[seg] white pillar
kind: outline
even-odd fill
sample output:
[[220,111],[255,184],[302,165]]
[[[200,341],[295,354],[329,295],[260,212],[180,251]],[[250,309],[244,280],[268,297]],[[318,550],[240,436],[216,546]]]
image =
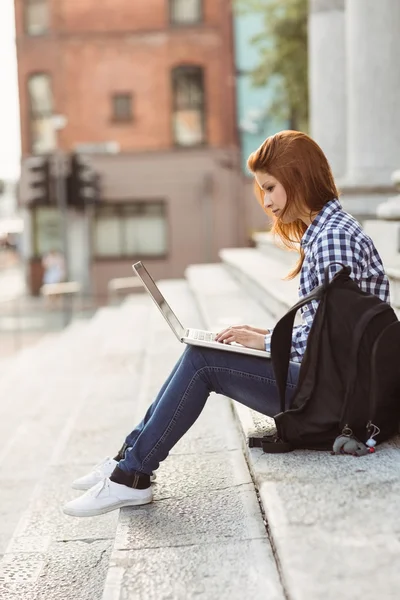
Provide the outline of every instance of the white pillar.
[[400,157],[400,69],[398,65],[400,54],[400,0],[347,0],[346,5],[347,73],[348,110],[347,133],[348,144],[347,149],[348,168],[346,182],[350,185],[376,186],[389,184],[392,171],[398,168]]
[[344,175],[346,171],[346,76],[345,62],[346,58],[344,0],[310,0],[309,27],[309,74],[310,96],[310,131],[311,135],[323,149],[329,161],[335,176],[339,177]]

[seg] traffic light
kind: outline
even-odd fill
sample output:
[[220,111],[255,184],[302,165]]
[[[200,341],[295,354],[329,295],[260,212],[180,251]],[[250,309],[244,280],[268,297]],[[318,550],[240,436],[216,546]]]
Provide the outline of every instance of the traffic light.
[[68,204],[79,208],[83,208],[88,204],[99,202],[101,193],[100,186],[100,176],[94,169],[89,160],[85,157],[79,154],[71,154],[70,174],[67,181]]
[[51,186],[50,161],[48,157],[40,156],[35,157],[30,157],[24,160],[24,168],[26,180],[26,202],[30,204],[41,205],[51,204],[52,199]]

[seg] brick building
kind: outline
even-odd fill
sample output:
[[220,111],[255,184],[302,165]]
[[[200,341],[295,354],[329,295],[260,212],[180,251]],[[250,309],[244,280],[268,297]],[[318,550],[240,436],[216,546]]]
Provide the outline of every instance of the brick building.
[[[70,278],[78,279],[96,294],[104,294],[109,278],[132,275],[130,266],[135,259],[144,259],[157,278],[181,276],[188,263],[217,260],[219,248],[246,244],[258,215],[243,196],[236,119],[231,2],[226,0],[41,0],[15,0],[22,143],[23,156],[53,152],[57,147],[67,152],[85,152],[102,176],[102,203],[94,209],[84,212],[69,209],[68,224]],[[26,254],[29,259],[32,291],[37,292],[41,277],[41,256],[52,247],[60,246],[61,232],[56,206],[28,207],[26,211],[28,235]],[[54,127],[54,114],[67,117],[67,125],[58,132]]]

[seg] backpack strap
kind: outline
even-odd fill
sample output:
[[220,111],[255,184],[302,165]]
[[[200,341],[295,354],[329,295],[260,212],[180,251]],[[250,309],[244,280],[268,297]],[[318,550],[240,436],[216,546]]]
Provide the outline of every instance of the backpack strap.
[[348,277],[351,273],[351,269],[349,266],[337,261],[333,261],[327,265],[324,270],[324,280],[323,287],[325,291],[331,282],[329,279],[329,272],[330,268],[334,265],[339,265],[343,268],[333,276],[332,281],[338,278],[343,276]]
[[290,452],[294,449],[289,442],[285,442],[278,437],[276,433],[275,434],[263,436],[264,437],[248,437],[248,444],[249,448],[262,448],[264,453],[285,453]]
[[[309,294],[300,300],[282,317],[274,328],[271,340],[271,359],[273,367],[280,398],[280,404],[281,412],[285,412],[285,403],[286,387],[291,351],[293,326],[295,317],[298,310],[305,305],[315,300],[317,301],[321,300],[330,284],[335,280],[343,276],[348,277],[351,272],[351,268],[338,262],[332,262],[324,269],[324,283],[316,288]],[[335,264],[341,265],[342,269],[335,274],[331,282],[329,279],[329,268]]]
[[285,404],[286,386],[289,366],[292,341],[292,336],[294,320],[297,312],[301,307],[314,300],[320,300],[324,294],[324,286],[319,286],[308,295],[295,304],[279,321],[273,330],[271,341],[271,359],[280,398],[280,404],[281,412],[285,412]]

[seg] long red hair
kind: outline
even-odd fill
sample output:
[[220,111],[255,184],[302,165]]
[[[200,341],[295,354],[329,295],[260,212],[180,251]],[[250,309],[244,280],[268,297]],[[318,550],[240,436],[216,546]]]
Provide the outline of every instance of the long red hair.
[[[265,140],[261,146],[249,156],[247,164],[249,169],[253,174],[257,171],[270,174],[280,182],[284,188],[287,196],[287,204],[281,214],[282,218],[290,206],[295,206],[299,213],[309,210],[311,216],[319,212],[327,202],[339,196],[330,166],[322,150],[315,141],[302,132],[289,130],[279,132]],[[264,193],[255,181],[255,192],[258,200],[265,211],[272,219],[273,223],[272,232],[278,236],[288,249],[300,251],[300,258],[292,271],[288,274],[287,278],[292,279],[300,272],[304,259],[304,252],[299,243],[307,228],[306,224],[299,219],[290,223],[283,223],[279,217],[275,217],[269,210],[264,207],[263,200]]]

